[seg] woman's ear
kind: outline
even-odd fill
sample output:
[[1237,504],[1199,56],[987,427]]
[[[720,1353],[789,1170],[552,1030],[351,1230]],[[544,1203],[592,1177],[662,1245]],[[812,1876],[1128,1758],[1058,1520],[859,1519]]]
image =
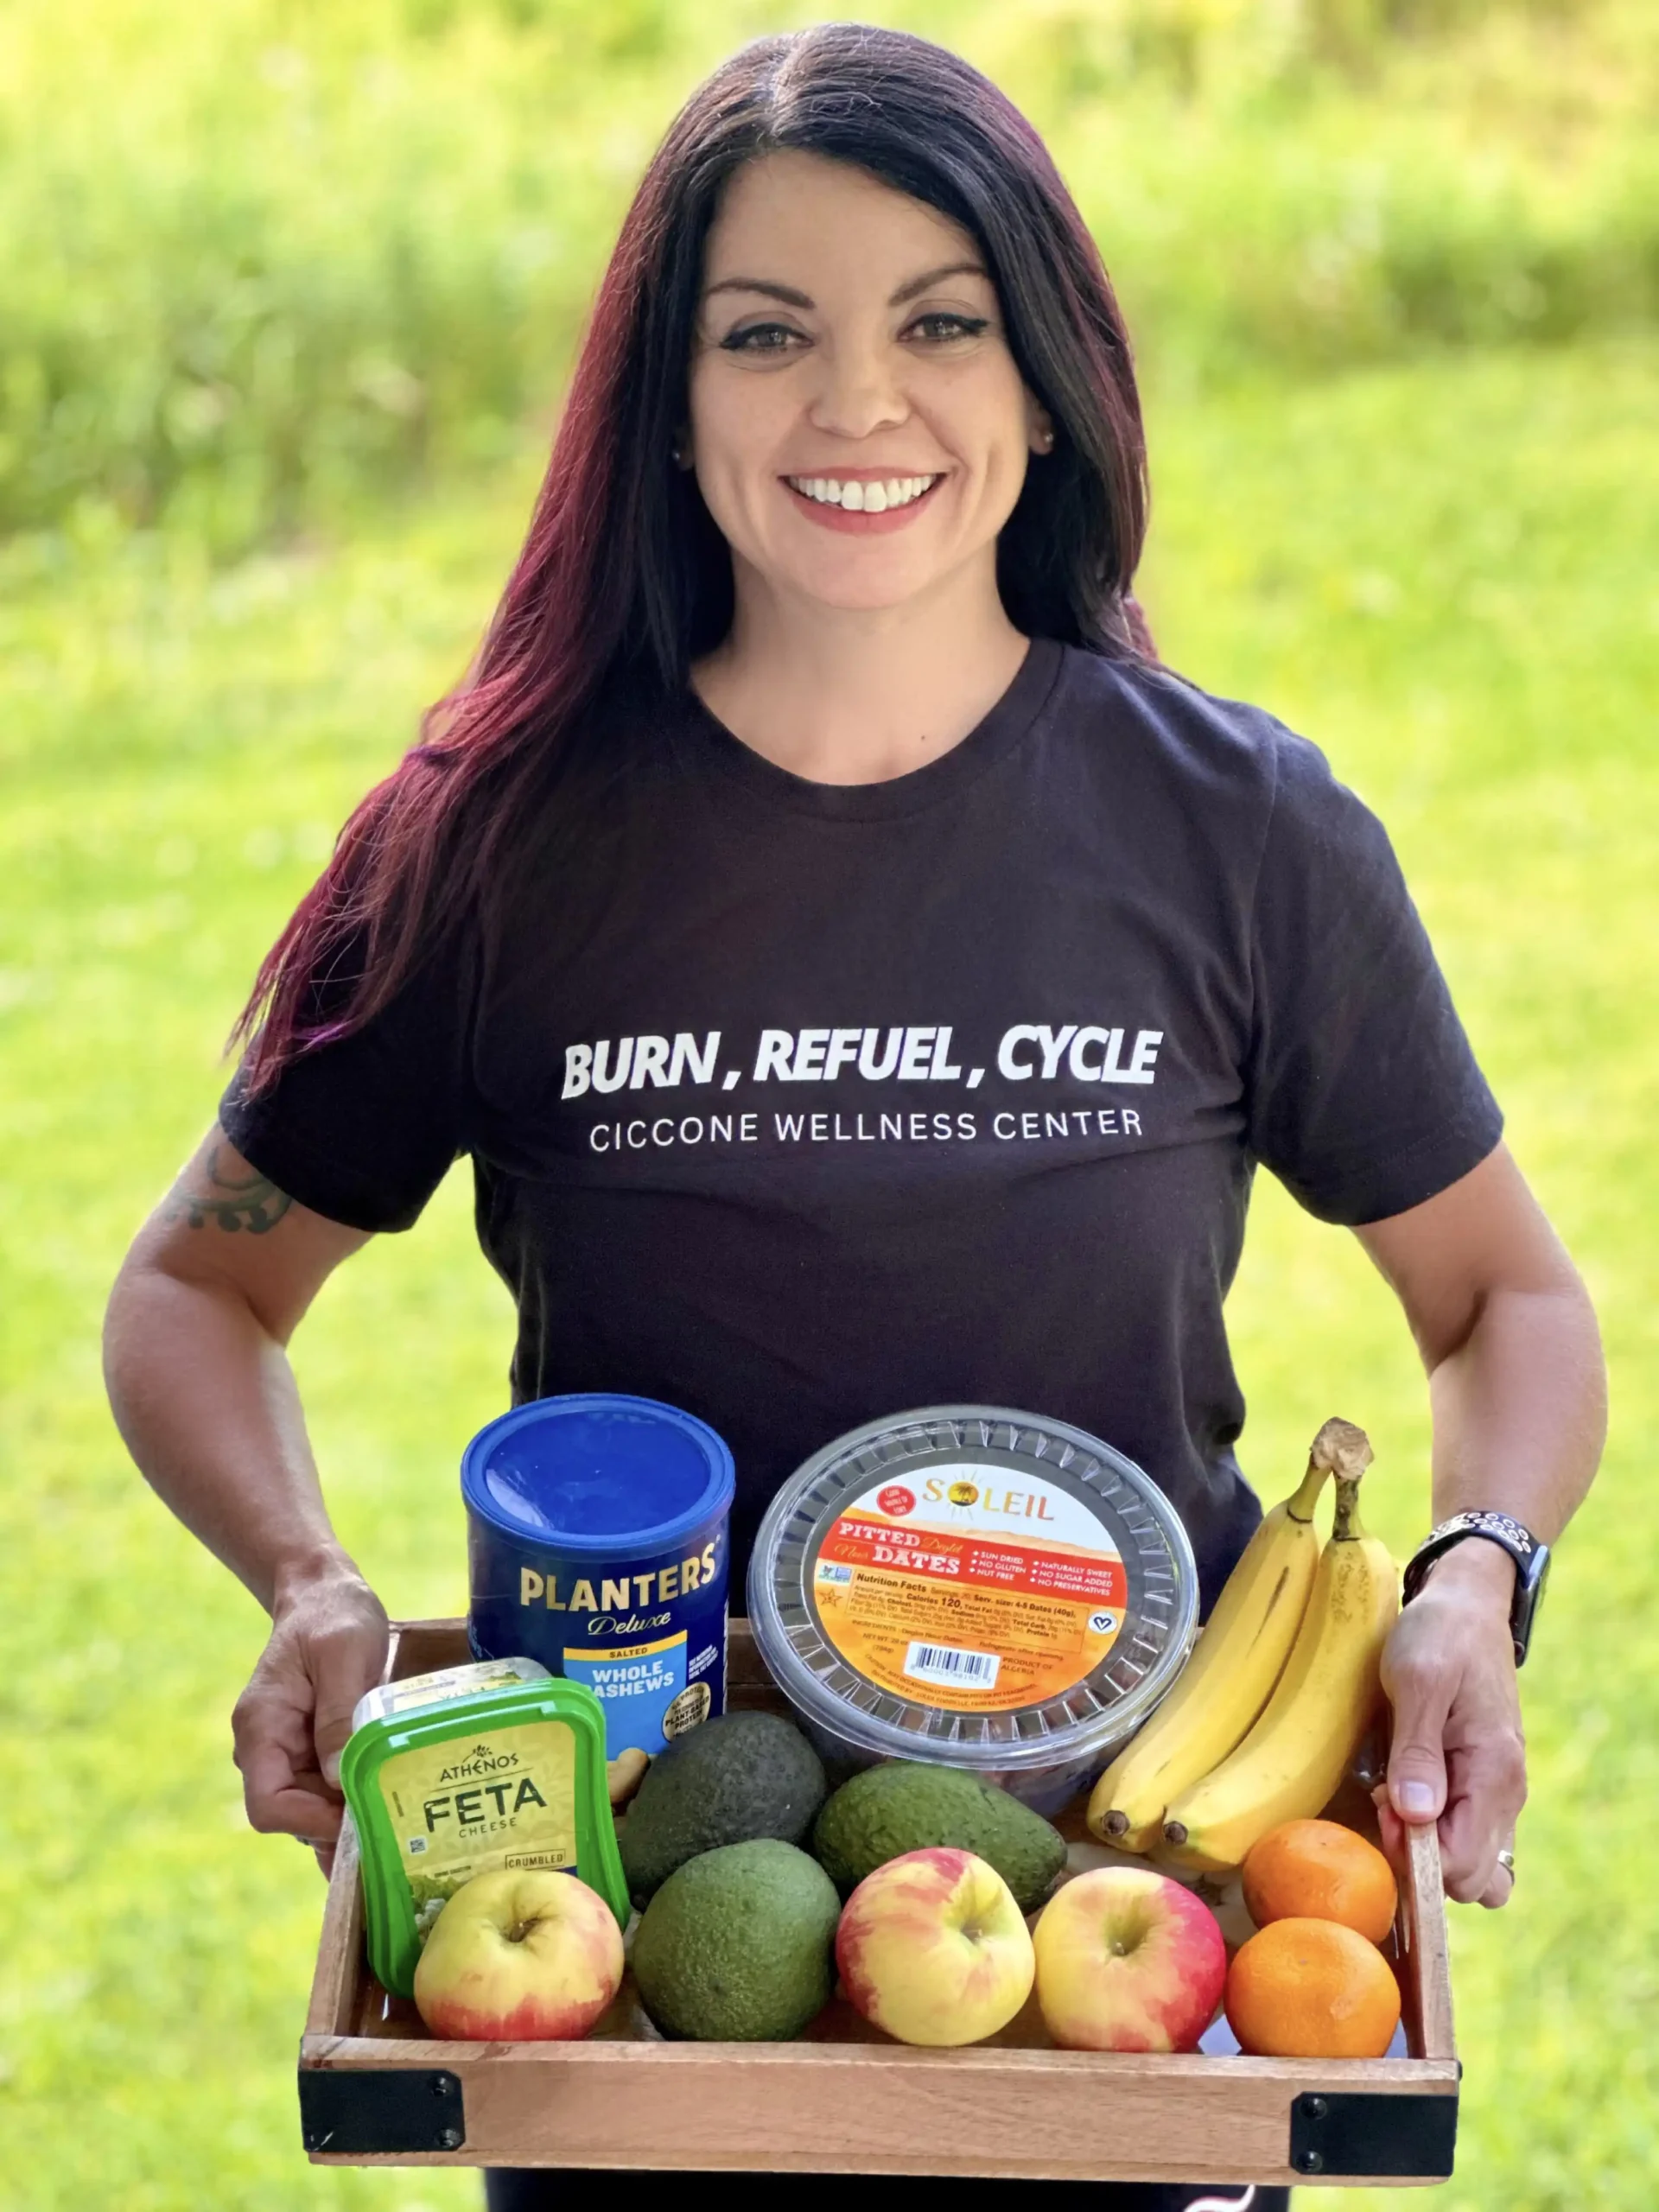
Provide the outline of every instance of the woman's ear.
[[1047,455],[1054,450],[1056,435],[1052,421],[1046,410],[1028,392],[1026,400],[1027,441],[1032,452],[1040,456]]
[[682,426],[675,434],[671,444],[670,455],[674,465],[680,469],[689,471],[693,467],[694,463],[689,428]]

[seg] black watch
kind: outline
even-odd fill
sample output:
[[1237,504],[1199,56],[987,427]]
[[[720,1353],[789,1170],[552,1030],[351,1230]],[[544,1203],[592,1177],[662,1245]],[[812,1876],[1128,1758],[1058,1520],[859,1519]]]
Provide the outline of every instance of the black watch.
[[1433,1565],[1450,1548],[1469,1537],[1478,1536],[1491,1541],[1507,1552],[1515,1562],[1516,1579],[1510,1615],[1516,1665],[1519,1667],[1526,1658],[1534,1624],[1548,1578],[1550,1549],[1512,1516],[1498,1511],[1476,1510],[1459,1513],[1437,1526],[1419,1547],[1404,1569],[1403,1602],[1409,1603],[1421,1587]]

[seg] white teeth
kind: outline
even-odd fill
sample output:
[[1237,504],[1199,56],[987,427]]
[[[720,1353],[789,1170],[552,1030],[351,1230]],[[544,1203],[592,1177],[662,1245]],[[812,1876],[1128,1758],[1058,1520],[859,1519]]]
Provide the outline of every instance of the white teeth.
[[791,477],[785,480],[799,493],[820,503],[840,505],[844,511],[879,513],[912,502],[927,491],[939,480],[933,475],[888,479],[884,481]]

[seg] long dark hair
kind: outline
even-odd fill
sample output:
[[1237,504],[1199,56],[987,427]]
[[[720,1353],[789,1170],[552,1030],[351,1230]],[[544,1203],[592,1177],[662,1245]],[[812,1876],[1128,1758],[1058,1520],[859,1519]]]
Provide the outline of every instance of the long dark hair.
[[631,206],[600,289],[525,543],[468,677],[424,717],[421,741],[347,820],[330,863],[264,959],[235,1033],[251,1041],[243,1081],[257,1090],[305,1049],[359,1027],[383,1007],[453,922],[494,883],[527,806],[588,709],[620,683],[672,692],[730,625],[733,587],[729,553],[690,474],[673,465],[671,448],[687,415],[688,378],[707,237],[724,184],[741,164],[773,150],[801,150],[853,165],[951,219],[976,239],[995,282],[1020,372],[1054,423],[1054,450],[1033,465],[998,544],[998,586],[1016,627],[1120,660],[1157,659],[1131,589],[1147,521],[1144,436],[1128,335],[1099,253],[1039,135],[1001,92],[960,58],[914,35],[854,24],[831,24],[747,46],[696,91],[666,134]]

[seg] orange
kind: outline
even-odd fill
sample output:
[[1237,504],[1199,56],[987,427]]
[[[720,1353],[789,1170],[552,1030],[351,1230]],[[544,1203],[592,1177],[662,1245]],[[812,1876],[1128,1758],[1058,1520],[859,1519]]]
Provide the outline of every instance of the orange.
[[1394,1922],[1397,1886],[1386,1859],[1373,1845],[1339,1822],[1304,1818],[1284,1823],[1262,1836],[1247,1854],[1242,1871],[1246,1907],[1258,1929],[1288,1917],[1309,1917],[1338,1922],[1378,1945],[1387,1938]]
[[1382,2056],[1391,2042],[1402,2007],[1395,1975],[1380,1951],[1353,1930],[1335,1922],[1293,1916],[1275,1922],[1250,1938],[1236,1954],[1229,1968],[1224,1997],[1225,2012],[1243,2050],[1249,2055],[1342,2058]]

